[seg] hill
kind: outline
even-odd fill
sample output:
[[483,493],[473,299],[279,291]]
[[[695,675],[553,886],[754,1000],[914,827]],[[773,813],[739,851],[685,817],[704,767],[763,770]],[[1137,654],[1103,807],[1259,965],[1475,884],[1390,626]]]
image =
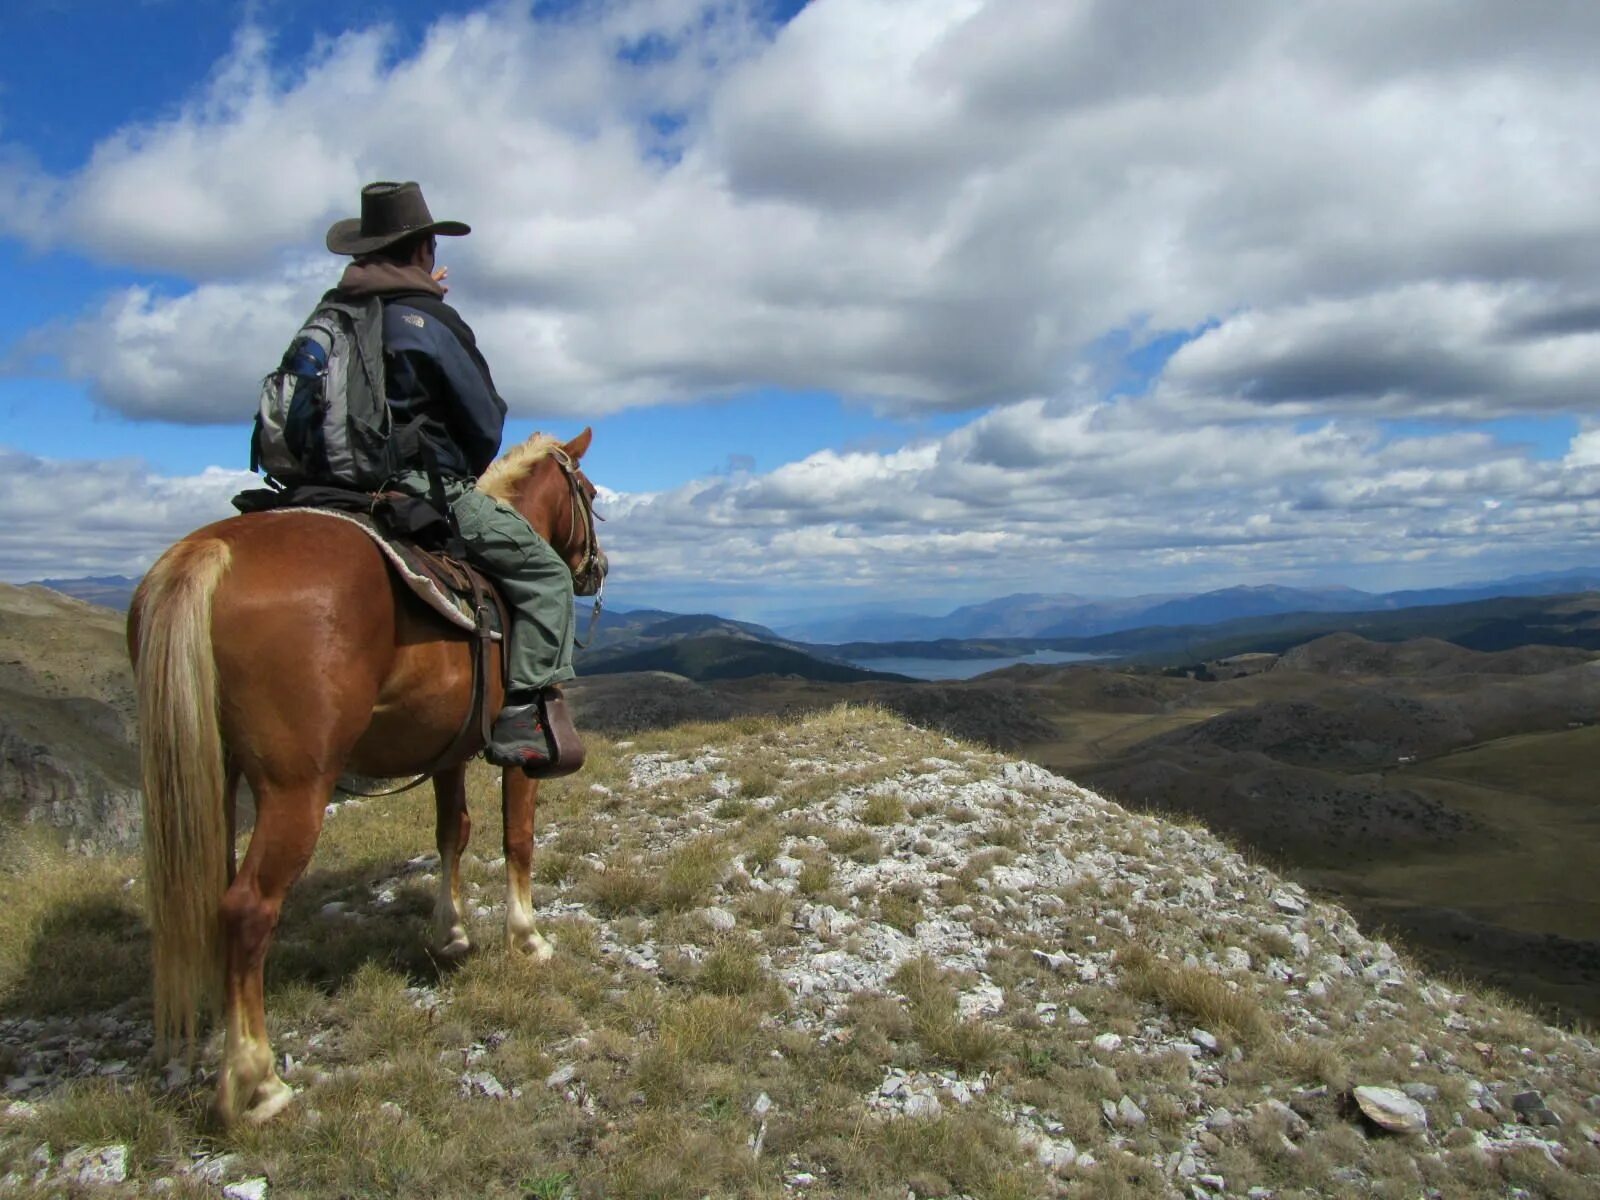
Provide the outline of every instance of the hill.
[[[287,905],[267,975],[295,1108],[267,1126],[216,1136],[197,1114],[211,1082],[138,1065],[148,1041],[143,926],[125,860],[33,860],[0,875],[0,1028],[11,1107],[0,1111],[0,1166],[10,1186],[68,1193],[96,1163],[115,1179],[94,1194],[203,1193],[245,1176],[278,1195],[326,1197],[396,1193],[442,1197],[1026,1197],[1315,1196],[1581,1197],[1600,1176],[1600,1049],[1497,1000],[1430,977],[1351,919],[1198,829],[1132,813],[1047,771],[933,735],[871,710],[840,709],[801,721],[689,727],[594,748],[586,774],[545,788],[533,903],[557,956],[538,966],[501,949],[500,864],[486,847],[465,860],[479,954],[445,975],[419,951],[435,887],[431,804],[416,794],[336,807],[309,873]],[[1416,1133],[1384,1132],[1359,1107],[1381,1099]],[[470,796],[480,815],[493,803],[493,776],[474,770]]]
[[132,845],[136,840],[139,802],[131,672],[127,664],[122,615],[42,588],[0,585],[0,814],[11,821],[41,822],[61,830],[72,840],[94,846]]

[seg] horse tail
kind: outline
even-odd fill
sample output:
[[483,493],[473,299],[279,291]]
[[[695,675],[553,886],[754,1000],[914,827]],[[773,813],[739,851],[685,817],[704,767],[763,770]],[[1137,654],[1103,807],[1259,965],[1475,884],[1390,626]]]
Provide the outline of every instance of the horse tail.
[[211,639],[213,596],[230,563],[230,548],[223,540],[204,538],[181,541],[162,556],[140,585],[131,612],[138,703],[143,794],[143,847],[146,896],[152,939],[154,1009],[157,1053],[171,1053],[178,1044],[193,1049],[201,1015],[216,1012],[224,966],[219,907],[227,885],[228,839],[224,797],[226,775],[219,715],[218,677]]

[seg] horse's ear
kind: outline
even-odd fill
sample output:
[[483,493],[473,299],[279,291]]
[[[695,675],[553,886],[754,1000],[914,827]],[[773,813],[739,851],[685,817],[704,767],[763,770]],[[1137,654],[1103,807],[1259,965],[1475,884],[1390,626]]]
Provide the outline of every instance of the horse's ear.
[[589,448],[592,440],[592,428],[586,427],[581,433],[565,445],[564,449],[568,456],[575,461],[581,458]]

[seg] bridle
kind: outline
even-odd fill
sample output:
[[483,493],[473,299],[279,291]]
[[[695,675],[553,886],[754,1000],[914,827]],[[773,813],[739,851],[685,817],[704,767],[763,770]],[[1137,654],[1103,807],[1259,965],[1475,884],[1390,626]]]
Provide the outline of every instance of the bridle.
[[601,613],[606,567],[606,561],[599,548],[595,522],[605,519],[595,512],[589,490],[590,484],[575,461],[561,447],[556,447],[550,452],[568,482],[571,495],[568,542],[577,541],[581,534],[582,559],[573,573],[575,595],[596,597],[585,639],[575,641],[579,648],[585,647],[592,638]]

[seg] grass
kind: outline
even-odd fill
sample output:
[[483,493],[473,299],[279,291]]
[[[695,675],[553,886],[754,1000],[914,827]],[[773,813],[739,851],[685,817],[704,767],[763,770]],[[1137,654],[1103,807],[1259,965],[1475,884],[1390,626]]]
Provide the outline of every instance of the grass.
[[[1151,1163],[1188,1143],[1199,1114],[1225,1106],[1240,1116],[1207,1161],[1240,1194],[1257,1183],[1284,1197],[1326,1190],[1334,1168],[1359,1165],[1376,1195],[1500,1196],[1511,1179],[1533,1197],[1576,1197],[1571,1178],[1600,1174],[1600,1153],[1579,1139],[1577,1095],[1544,1085],[1565,1117],[1570,1171],[1554,1174],[1519,1158],[1493,1179],[1448,1145],[1421,1178],[1393,1146],[1361,1136],[1339,1112],[1333,1094],[1357,1081],[1418,1079],[1438,1084],[1437,1128],[1475,1119],[1465,1087],[1438,1063],[1414,1064],[1404,1047],[1440,1037],[1407,989],[1392,990],[1397,1009],[1346,1018],[1372,1000],[1360,980],[1342,980],[1316,1012],[1328,1027],[1314,1037],[1284,1022],[1282,987],[1251,971],[1229,981],[1180,959],[1243,944],[1259,957],[1283,939],[1229,924],[1225,905],[1203,915],[1170,907],[1177,879],[1158,872],[1163,826],[1100,813],[1047,825],[1022,800],[996,806],[969,792],[958,831],[939,804],[872,787],[931,757],[960,760],[960,774],[983,779],[988,760],[872,711],[836,709],[804,724],[755,721],[650,733],[626,752],[602,742],[588,772],[541,794],[536,898],[563,915],[542,922],[557,952],[543,965],[504,952],[498,914],[470,921],[480,952],[448,972],[422,952],[433,896],[416,869],[400,878],[393,905],[360,921],[330,922],[319,909],[333,898],[360,904],[433,840],[426,796],[398,797],[338,811],[286,913],[269,966],[269,1022],[302,1096],[280,1122],[220,1134],[205,1123],[209,1083],[165,1092],[151,1076],[82,1083],[41,1102],[32,1123],[0,1116],[0,1172],[23,1168],[36,1145],[128,1144],[133,1187],[144,1189],[199,1150],[238,1154],[243,1173],[268,1175],[275,1195],[499,1197],[779,1197],[796,1171],[813,1174],[808,1197],[1165,1197],[1169,1179]],[[131,862],[71,859],[47,846],[12,841],[0,870],[0,1006],[10,1016],[143,1004],[144,928]],[[831,953],[863,951],[873,920],[910,934],[954,903],[970,903],[973,957],[912,957],[884,982],[826,996],[783,984],[817,947],[800,917],[825,902],[860,922],[824,944]],[[1567,1041],[1494,1002],[1468,998],[1471,1032],[1450,1035],[1451,1054],[1475,1060],[1474,1040],[1495,1046],[1493,1061],[1471,1069],[1495,1086],[1521,1086],[1539,1061],[1570,1052]],[[1028,858],[1046,836],[1071,853],[1118,853],[1119,871],[1145,872],[1139,900],[1129,876],[1089,877],[1033,896],[991,886],[994,867]],[[890,1067],[986,1085],[986,1097],[919,1119],[886,1119],[872,1104]],[[477,904],[500,901],[492,776],[474,770],[469,786],[479,831],[463,872]],[[1293,1154],[1250,1116],[1262,1098],[1327,1086]],[[1103,1164],[1049,1181],[1017,1138],[1018,1127],[1049,1128]],[[716,764],[645,794],[628,784],[634,752],[701,760],[715,751]],[[1198,1083],[1187,1058],[1160,1045],[1198,1024],[1224,1039],[1223,1055],[1201,1063],[1215,1079]],[[947,864],[906,874],[898,858],[923,835],[961,846]],[[1133,1096],[1150,1120],[1137,1132],[1110,1128],[1099,1106]],[[958,1000],[982,982],[1003,989],[1001,1012],[963,1019]],[[1105,971],[1093,981],[1039,962],[1032,952],[1066,950]],[[509,1093],[502,1101],[462,1094],[462,1071],[489,1071]],[[754,1156],[755,1101],[768,1096],[764,1152]],[[1121,1051],[1095,1051],[1089,1039],[1107,1031],[1123,1036]],[[649,944],[660,961],[650,970],[623,959]],[[796,879],[770,870],[781,854],[801,860]]]
[[1275,1028],[1258,998],[1242,988],[1230,988],[1224,979],[1202,968],[1175,964],[1161,958],[1144,946],[1135,944],[1122,949],[1117,959],[1126,990],[1139,998],[1151,1000],[1176,1017],[1210,1031],[1225,1031],[1247,1048],[1260,1047],[1272,1036]]

